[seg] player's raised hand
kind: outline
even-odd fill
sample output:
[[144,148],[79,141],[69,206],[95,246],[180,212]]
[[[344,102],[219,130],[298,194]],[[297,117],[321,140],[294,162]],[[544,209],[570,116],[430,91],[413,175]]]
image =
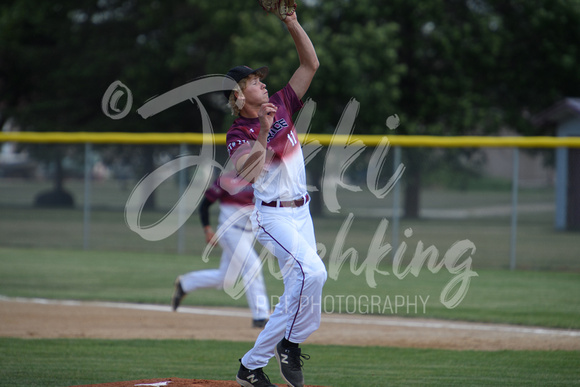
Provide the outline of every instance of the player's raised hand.
[[260,120],[261,129],[270,129],[273,124],[275,114],[278,109],[276,105],[268,102],[261,105],[258,114],[259,122]]
[[287,15],[287,16],[284,20],[283,18],[283,22],[287,24],[290,23],[291,23],[297,20],[297,16],[296,12],[291,13],[293,14]]
[[277,16],[280,20],[284,20],[293,15],[295,12],[297,5],[295,0],[258,0],[258,2],[262,7],[265,10],[272,13]]

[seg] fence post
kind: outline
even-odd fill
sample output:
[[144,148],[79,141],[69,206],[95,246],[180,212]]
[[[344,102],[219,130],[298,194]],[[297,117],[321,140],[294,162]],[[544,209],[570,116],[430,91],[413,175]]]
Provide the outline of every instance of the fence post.
[[91,180],[92,176],[91,170],[92,164],[91,160],[92,148],[92,144],[87,142],[85,145],[84,174],[84,195],[83,218],[83,246],[84,250],[89,250],[90,232],[91,210],[91,198],[92,182]]
[[[400,205],[400,198],[401,178],[395,185],[394,189],[393,202],[393,219],[392,240],[393,258],[398,247],[399,231]],[[396,174],[398,166],[401,164],[401,155],[402,151],[400,146],[394,146],[394,161],[393,170]]]
[[515,270],[516,266],[516,254],[517,232],[518,203],[519,167],[519,148],[515,147],[513,150],[513,166],[512,189],[512,203],[511,226],[511,234],[510,257],[510,270]]

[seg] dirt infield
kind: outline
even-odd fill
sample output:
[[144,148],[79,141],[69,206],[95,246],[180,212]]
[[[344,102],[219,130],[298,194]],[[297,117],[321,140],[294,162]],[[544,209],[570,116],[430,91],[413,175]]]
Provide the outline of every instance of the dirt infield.
[[[253,342],[260,331],[250,326],[251,317],[247,310],[234,308],[217,308],[183,307],[176,313],[171,311],[169,306],[154,305],[1,298],[0,303],[0,315],[2,319],[0,337],[39,338],[166,339],[210,339],[249,342]],[[308,343],[362,346],[376,346],[430,348],[458,350],[580,350],[580,331],[571,331],[517,326],[359,315],[323,315],[321,328],[309,338]],[[177,387],[212,386],[221,387],[238,386],[236,382],[174,379],[119,382],[97,385],[101,387],[119,387],[134,386],[138,384]]]

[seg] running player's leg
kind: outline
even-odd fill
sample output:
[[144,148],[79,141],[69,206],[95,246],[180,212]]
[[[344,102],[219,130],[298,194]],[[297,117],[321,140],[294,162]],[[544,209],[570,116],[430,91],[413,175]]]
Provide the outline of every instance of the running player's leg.
[[229,246],[232,245],[227,238],[236,238],[236,235],[230,235],[227,233],[221,236],[218,240],[222,251],[219,268],[194,271],[181,275],[179,279],[184,292],[189,293],[198,289],[205,288],[209,288],[222,289],[224,286],[224,279],[230,264],[232,252]]
[[269,317],[270,308],[262,271],[263,264],[258,255],[254,249],[254,236],[252,232],[238,230],[235,233],[229,232],[223,235],[223,240],[219,243],[223,246],[224,250],[229,252],[231,257],[230,263],[225,271],[224,284],[224,289],[233,299],[239,299],[245,292],[248,303],[253,315],[253,320],[261,320]]
[[220,264],[220,269],[211,269],[194,271],[181,275],[179,279],[184,292],[189,293],[202,288],[210,288],[221,289],[223,285],[223,272],[221,268],[223,261]]

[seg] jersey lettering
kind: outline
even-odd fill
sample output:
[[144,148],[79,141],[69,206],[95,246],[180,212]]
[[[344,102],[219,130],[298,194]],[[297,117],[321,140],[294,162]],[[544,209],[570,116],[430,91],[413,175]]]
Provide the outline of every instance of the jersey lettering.
[[294,146],[297,144],[297,140],[293,132],[291,132],[287,134],[288,139],[293,147]]
[[227,145],[227,149],[230,154],[232,153],[235,147],[247,142],[246,140],[237,140],[232,142]]
[[272,126],[269,132],[267,139],[268,142],[281,130],[288,127],[289,126],[285,119],[281,117],[281,119],[275,122]]

